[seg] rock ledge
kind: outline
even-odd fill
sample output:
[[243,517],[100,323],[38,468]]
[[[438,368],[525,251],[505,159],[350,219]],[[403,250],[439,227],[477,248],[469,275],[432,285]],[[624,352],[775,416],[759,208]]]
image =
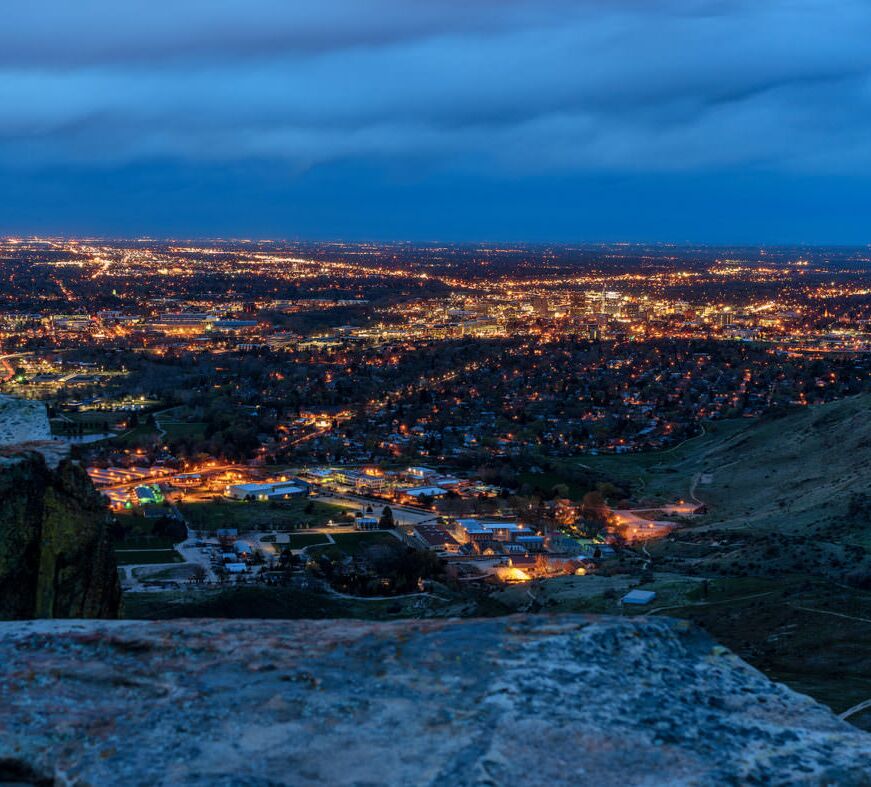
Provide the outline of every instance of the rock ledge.
[[36,441],[49,441],[51,437],[50,425],[45,404],[41,401],[22,399],[0,394],[0,446],[11,445]]
[[374,623],[354,621],[42,621],[0,623],[0,780],[37,784],[116,785],[216,785],[355,784],[362,785],[583,784],[620,785],[757,783],[869,784],[871,737],[838,720],[827,708],[768,679],[698,631],[680,621],[579,616],[521,617],[462,621]]

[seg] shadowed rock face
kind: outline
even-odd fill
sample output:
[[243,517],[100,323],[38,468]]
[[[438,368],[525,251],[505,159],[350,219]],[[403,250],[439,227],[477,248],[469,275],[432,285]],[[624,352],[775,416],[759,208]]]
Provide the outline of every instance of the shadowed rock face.
[[618,785],[759,783],[868,784],[871,739],[810,699],[771,681],[685,623],[667,620],[569,616],[378,624],[352,621],[286,622],[223,621],[125,622],[39,621],[0,625],[0,781],[25,773],[32,782],[101,785],[208,785],[355,784],[359,785],[586,784]]
[[63,461],[54,469],[49,468],[42,454],[34,451],[0,456],[0,618],[65,617],[117,617],[120,601],[120,588],[107,530],[105,505],[84,470],[69,461]]

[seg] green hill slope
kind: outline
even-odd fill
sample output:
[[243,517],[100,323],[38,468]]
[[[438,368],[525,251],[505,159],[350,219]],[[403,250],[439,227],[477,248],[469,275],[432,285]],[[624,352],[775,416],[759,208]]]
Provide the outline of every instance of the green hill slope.
[[770,419],[725,421],[707,426],[705,433],[669,451],[619,456],[585,457],[583,461],[590,468],[631,486],[637,498],[651,503],[672,501],[676,498],[694,499],[707,504],[709,512],[700,522],[718,529],[747,529],[847,539],[871,547],[870,522],[865,511],[871,504],[871,396],[867,394]]
[[[863,395],[769,419],[720,422],[672,451],[634,455],[583,458],[590,468],[628,485],[639,502],[694,498],[708,506],[706,515],[691,519],[665,539],[648,545],[653,579],[645,586],[658,592],[656,606],[639,614],[661,614],[692,619],[737,653],[772,676],[823,701],[861,727],[871,730],[871,707],[864,704],[871,694],[871,395]],[[613,602],[594,599],[585,603],[575,599],[568,608],[611,610]],[[558,594],[552,593],[556,609],[567,605]]]
[[867,508],[871,494],[871,396],[863,395],[753,425],[693,454],[674,467],[691,483],[690,490],[710,507],[709,519],[721,527],[751,527],[756,530],[771,529],[793,534],[808,533],[821,537],[834,536],[869,545]]

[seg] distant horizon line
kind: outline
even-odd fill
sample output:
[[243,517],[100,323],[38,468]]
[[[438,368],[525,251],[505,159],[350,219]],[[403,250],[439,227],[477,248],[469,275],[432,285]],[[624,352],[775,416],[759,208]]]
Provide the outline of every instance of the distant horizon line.
[[43,234],[29,233],[25,234],[5,233],[0,236],[2,242],[17,242],[93,241],[113,243],[168,243],[191,242],[204,243],[350,245],[397,246],[421,246],[444,245],[456,247],[475,247],[514,246],[529,248],[583,248],[600,246],[611,247],[635,247],[648,246],[683,249],[697,247],[715,249],[871,249],[871,241],[859,243],[832,242],[828,243],[796,241],[788,242],[737,242],[645,240],[598,240],[554,241],[494,239],[464,240],[434,239],[408,239],[324,238],[228,237],[216,235],[175,236],[143,235],[84,234],[62,233]]

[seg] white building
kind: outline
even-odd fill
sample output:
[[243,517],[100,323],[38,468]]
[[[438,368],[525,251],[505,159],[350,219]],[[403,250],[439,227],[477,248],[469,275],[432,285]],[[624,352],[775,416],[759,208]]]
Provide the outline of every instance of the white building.
[[438,498],[443,497],[447,494],[447,490],[433,486],[416,487],[406,488],[398,490],[400,497],[405,497],[414,500],[418,500],[422,498]]
[[465,519],[457,519],[454,528],[454,536],[463,543],[471,541],[500,541],[507,542],[512,541],[519,536],[534,535],[525,527],[513,522],[503,522],[483,521],[470,518]]
[[621,602],[623,604],[645,605],[656,599],[656,592],[637,589],[633,589],[622,597]]
[[280,482],[278,483],[254,483],[229,485],[225,491],[226,496],[232,499],[239,500],[255,499],[259,501],[282,500],[306,496],[307,488],[291,482]]

